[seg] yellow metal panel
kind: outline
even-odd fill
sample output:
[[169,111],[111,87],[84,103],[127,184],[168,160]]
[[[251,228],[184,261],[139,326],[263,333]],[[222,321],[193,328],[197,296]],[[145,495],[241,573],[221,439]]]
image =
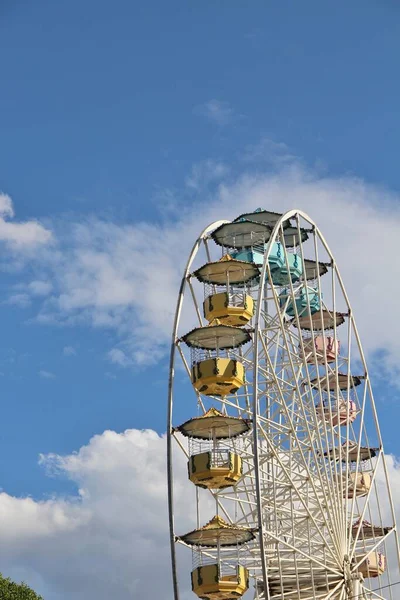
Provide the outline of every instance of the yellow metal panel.
[[209,322],[216,318],[222,323],[226,325],[237,326],[241,326],[250,321],[254,313],[254,302],[251,296],[245,294],[242,306],[236,306],[229,304],[229,297],[227,293],[223,292],[208,296],[203,303],[204,315]]
[[212,358],[195,364],[192,368],[192,383],[197,390],[205,395],[209,395],[224,396],[230,393],[235,393],[244,383],[244,369],[243,364],[235,360],[227,358]]
[[189,479],[196,485],[211,489],[220,489],[234,485],[242,477],[242,460],[240,456],[231,452],[228,453],[228,459],[226,463],[216,466],[212,464],[212,452],[206,452],[200,454],[194,455],[190,457],[188,464]]
[[208,598],[211,600],[226,600],[233,597],[240,597],[248,590],[248,570],[239,565],[236,574],[229,575],[220,577],[218,565],[206,565],[195,569],[192,573],[192,588],[194,593],[201,598]]

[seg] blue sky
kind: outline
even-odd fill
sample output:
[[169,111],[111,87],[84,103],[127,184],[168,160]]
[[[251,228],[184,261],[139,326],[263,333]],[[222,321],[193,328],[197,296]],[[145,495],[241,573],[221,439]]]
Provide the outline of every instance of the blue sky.
[[[11,496],[40,498],[75,492],[81,481],[68,476],[49,478],[38,460],[40,454],[70,455],[106,429],[122,432],[127,428],[165,430],[166,331],[180,270],[195,232],[200,230],[208,217],[230,218],[241,212],[245,197],[252,209],[261,204],[258,190],[266,189],[264,206],[277,211],[303,202],[306,210],[320,214],[328,193],[333,210],[338,196],[340,220],[323,232],[346,261],[345,245],[352,232],[341,225],[353,216],[372,227],[375,218],[377,237],[382,238],[383,228],[398,222],[400,175],[398,167],[399,105],[400,8],[394,0],[321,3],[316,0],[269,2],[262,1],[146,2],[74,0],[64,3],[3,0],[0,9],[0,190],[11,198],[16,217],[6,213],[5,222],[36,223],[53,238],[17,248],[5,240],[1,241],[1,314],[0,363],[2,398],[0,487]],[[399,417],[396,358],[398,326],[380,316],[379,295],[370,301],[379,313],[360,318],[371,362],[386,375],[376,382],[381,421],[388,451],[400,455],[397,432],[391,423]],[[136,353],[151,329],[151,313],[144,320],[131,291],[155,301],[146,309],[158,311],[148,345],[143,348],[155,361],[139,359]],[[362,261],[366,278],[370,236],[360,244],[362,258],[349,256],[349,274]],[[159,283],[149,282],[141,261],[159,273]],[[229,190],[235,198],[230,209],[222,190]],[[361,292],[353,301],[357,308],[366,305]],[[182,383],[181,394],[191,393]],[[165,305],[156,301],[165,294]]]

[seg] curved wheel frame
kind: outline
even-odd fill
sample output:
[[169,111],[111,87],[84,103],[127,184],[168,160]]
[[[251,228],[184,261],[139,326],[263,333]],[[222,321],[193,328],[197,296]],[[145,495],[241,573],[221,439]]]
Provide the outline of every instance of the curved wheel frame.
[[179,591],[177,573],[176,553],[175,548],[176,539],[174,527],[173,492],[173,477],[172,454],[172,437],[173,429],[172,425],[173,407],[173,387],[175,371],[175,362],[177,335],[184,296],[187,285],[191,267],[200,247],[203,242],[205,246],[209,257],[206,240],[209,233],[221,225],[230,221],[223,220],[219,220],[206,227],[200,234],[192,248],[185,269],[181,282],[178,297],[174,320],[170,353],[168,395],[167,428],[167,484],[170,543],[171,558],[174,595],[175,600],[179,600]]

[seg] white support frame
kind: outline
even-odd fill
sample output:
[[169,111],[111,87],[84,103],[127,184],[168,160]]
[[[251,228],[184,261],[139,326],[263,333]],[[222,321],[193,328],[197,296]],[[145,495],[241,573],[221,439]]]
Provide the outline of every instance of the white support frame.
[[[226,410],[253,421],[252,433],[244,437],[241,451],[244,467],[243,477],[233,488],[210,491],[217,508],[227,520],[257,530],[257,542],[244,547],[241,560],[255,578],[256,598],[268,600],[345,600],[350,598],[348,589],[360,589],[362,593],[379,597],[367,583],[350,584],[363,561],[389,539],[394,539],[394,560],[400,568],[400,549],[381,436],[367,368],[353,314],[337,265],[326,241],[314,222],[303,211],[293,210],[283,215],[275,224],[266,248],[259,282],[253,326],[253,340],[249,347],[237,351],[237,356],[253,376],[239,393],[222,398],[206,397],[196,392],[198,404],[203,412],[219,402]],[[317,265],[315,283],[320,305],[319,311],[322,322],[323,310],[336,314],[340,300],[345,304],[348,317],[345,355],[331,363],[326,360],[326,329],[313,331],[310,304],[311,287],[307,278],[295,283],[289,277],[286,302],[281,306],[268,260],[277,239],[283,244],[286,268],[290,267],[284,235],[284,224],[289,220],[296,223],[297,235],[301,236],[301,222],[307,223],[313,239],[313,254]],[[204,325],[191,278],[191,268],[199,250],[204,247],[207,263],[212,260],[208,234],[227,221],[217,221],[204,229],[192,248],[181,282],[172,334],[168,394],[167,447],[168,503],[173,587],[175,600],[180,600],[175,546],[178,541],[174,527],[173,457],[172,438],[178,442],[177,447],[187,455],[184,444],[176,437],[173,425],[173,395],[176,351],[181,358],[190,378],[190,368],[177,333],[187,286],[193,306],[193,323]],[[361,522],[354,537],[352,524],[355,518],[379,518],[382,526],[382,508],[375,479],[382,464],[391,521],[389,533],[377,539],[363,539]],[[373,428],[379,449],[378,459],[370,462],[371,486],[363,499],[350,486],[351,478],[365,472],[360,447],[368,444],[367,426]],[[315,346],[306,361],[303,335],[300,326],[300,315],[295,300],[303,288],[308,301],[306,310],[311,326],[309,338],[313,340],[316,333],[323,338],[324,363],[318,362]],[[331,268],[331,296],[325,307],[318,264],[320,250],[329,256]],[[361,398],[352,385],[351,366],[355,355],[365,377]],[[339,397],[347,403],[346,426],[334,425],[333,401],[338,407]],[[327,397],[328,410],[320,419],[315,402],[321,403],[323,395]],[[349,439],[358,444],[357,457],[353,464],[349,460]],[[357,407],[357,420],[354,424],[348,416],[352,394]],[[284,315],[290,304],[294,310],[295,331]],[[341,392],[339,384],[339,373],[342,368],[347,374],[347,387]],[[300,244],[297,252],[305,270],[305,243]],[[335,378],[334,390],[322,391],[329,376]],[[234,554],[223,552],[224,560],[234,565]],[[335,318],[332,336],[335,345],[339,340]],[[384,584],[389,574],[378,578],[381,588]],[[200,494],[196,493],[198,523]],[[323,457],[329,451],[332,461]],[[213,553],[205,550],[203,554],[212,557]]]

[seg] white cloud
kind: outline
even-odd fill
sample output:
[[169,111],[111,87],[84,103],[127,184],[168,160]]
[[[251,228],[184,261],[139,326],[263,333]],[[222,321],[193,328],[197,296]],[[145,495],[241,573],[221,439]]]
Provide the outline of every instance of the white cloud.
[[[185,185],[172,217],[159,221],[120,225],[92,217],[77,223],[64,224],[58,235],[59,247],[42,250],[36,261],[39,277],[22,290],[25,294],[46,294],[37,318],[39,322],[50,324],[86,324],[114,331],[118,339],[108,356],[111,361],[122,366],[157,362],[167,351],[181,274],[189,251],[197,235],[206,224],[221,218],[229,219],[260,206],[283,212],[292,208],[299,208],[305,211],[316,221],[334,252],[348,291],[368,358],[372,360],[378,350],[384,351],[385,364],[394,374],[398,372],[398,355],[400,351],[400,327],[395,317],[398,311],[397,296],[400,286],[395,274],[398,232],[400,228],[400,196],[352,176],[328,177],[306,168],[294,158],[284,144],[269,143],[264,138],[259,145],[247,150],[246,160],[229,168],[222,162],[205,161],[195,166]],[[12,202],[3,195],[0,211],[4,215],[12,215]],[[266,156],[277,155],[277,161],[268,158],[269,171],[259,172],[259,164]],[[193,315],[184,316],[183,327],[191,328],[195,323]],[[17,294],[12,302],[28,303],[26,298]],[[251,154],[258,168],[252,169]],[[205,196],[204,189],[208,184],[210,188]]]
[[55,379],[55,374],[46,370],[40,370],[38,373],[41,378],[46,379]]
[[[241,213],[261,206],[283,212],[295,207],[305,210],[317,222],[336,256],[355,314],[365,349],[370,357],[379,349],[386,350],[386,363],[395,369],[400,348],[400,328],[397,318],[397,292],[400,286],[394,274],[398,234],[400,227],[400,197],[386,190],[353,177],[332,178],[318,175],[295,162],[265,174],[245,172],[232,183],[220,183],[204,203],[201,194],[171,220],[160,223],[142,223],[131,225],[120,225],[95,219],[73,225],[65,231],[62,253],[49,252],[42,268],[54,286],[53,295],[43,304],[38,320],[45,323],[87,324],[114,330],[119,337],[118,352],[111,351],[109,358],[120,365],[130,366],[131,360],[144,364],[158,361],[168,348],[180,277],[190,249],[197,235],[206,224],[221,218],[231,219]],[[183,326],[190,328],[196,323],[193,315],[184,319]]]
[[[94,437],[87,446],[68,456],[48,455],[41,458],[42,465],[51,473],[59,473],[76,483],[79,491],[76,497],[67,498],[55,497],[47,500],[37,501],[31,498],[17,498],[4,493],[0,494],[0,511],[3,525],[0,531],[0,557],[3,573],[37,583],[38,591],[48,600],[61,600],[70,597],[80,600],[107,600],[111,597],[126,600],[139,596],[145,600],[157,597],[172,598],[167,527],[165,440],[153,431],[128,430],[121,434],[109,431]],[[187,480],[185,465],[182,459],[176,466],[177,509],[184,532],[192,529],[195,523],[195,511],[188,511],[188,502],[194,498],[194,488]],[[190,582],[190,552],[186,551],[184,558],[186,564],[183,581]],[[193,497],[187,494],[188,489],[193,491]]]
[[113,328],[123,340],[122,347],[110,352],[109,358],[114,362],[127,364],[134,354],[137,363],[156,361],[163,353],[166,341],[169,335],[171,318],[174,312],[175,296],[180,274],[180,267],[185,259],[179,246],[180,238],[184,249],[188,241],[182,222],[171,228],[146,224],[120,226],[95,220],[73,226],[65,243],[64,254],[55,262],[53,253],[49,253],[48,262],[43,262],[43,269],[48,270],[55,289],[51,298],[45,301],[38,318],[43,323],[63,323],[67,324],[84,323],[97,327]]
[[0,193],[0,241],[7,242],[13,249],[20,250],[31,248],[35,246],[47,244],[52,240],[52,232],[34,220],[22,222],[11,222],[6,219],[15,217],[11,198],[7,194]]
[[205,117],[220,126],[224,126],[230,124],[237,116],[234,110],[228,102],[222,101],[216,99],[212,99],[207,102],[199,106],[195,107],[194,112]]
[[[14,497],[4,492],[0,494],[0,512],[2,523],[0,531],[0,557],[3,573],[15,578],[28,580],[48,600],[61,600],[72,597],[76,600],[107,600],[111,597],[126,600],[139,596],[144,600],[160,597],[168,599],[173,598],[170,573],[165,460],[166,446],[165,439],[152,430],[128,430],[123,433],[108,431],[93,437],[88,444],[75,453],[65,456],[52,454],[42,456],[40,461],[50,476],[65,476],[77,485],[77,494],[68,498],[57,496],[42,501],[27,497]],[[178,451],[175,466],[175,512],[177,533],[183,533],[195,528],[195,487],[188,481],[185,460],[182,452]],[[181,549],[179,560],[182,599],[187,600],[193,598],[190,587],[191,554],[188,549]],[[395,505],[400,507],[400,469],[393,457],[388,456],[388,468],[391,478]],[[216,508],[206,492],[199,491],[202,499],[201,522],[206,522]],[[386,502],[382,496],[382,519],[387,524],[391,523]],[[379,491],[382,484],[382,470],[377,482]]]
[[64,356],[72,356],[76,355],[76,351],[74,347],[70,346],[66,346],[63,348],[63,352]]

